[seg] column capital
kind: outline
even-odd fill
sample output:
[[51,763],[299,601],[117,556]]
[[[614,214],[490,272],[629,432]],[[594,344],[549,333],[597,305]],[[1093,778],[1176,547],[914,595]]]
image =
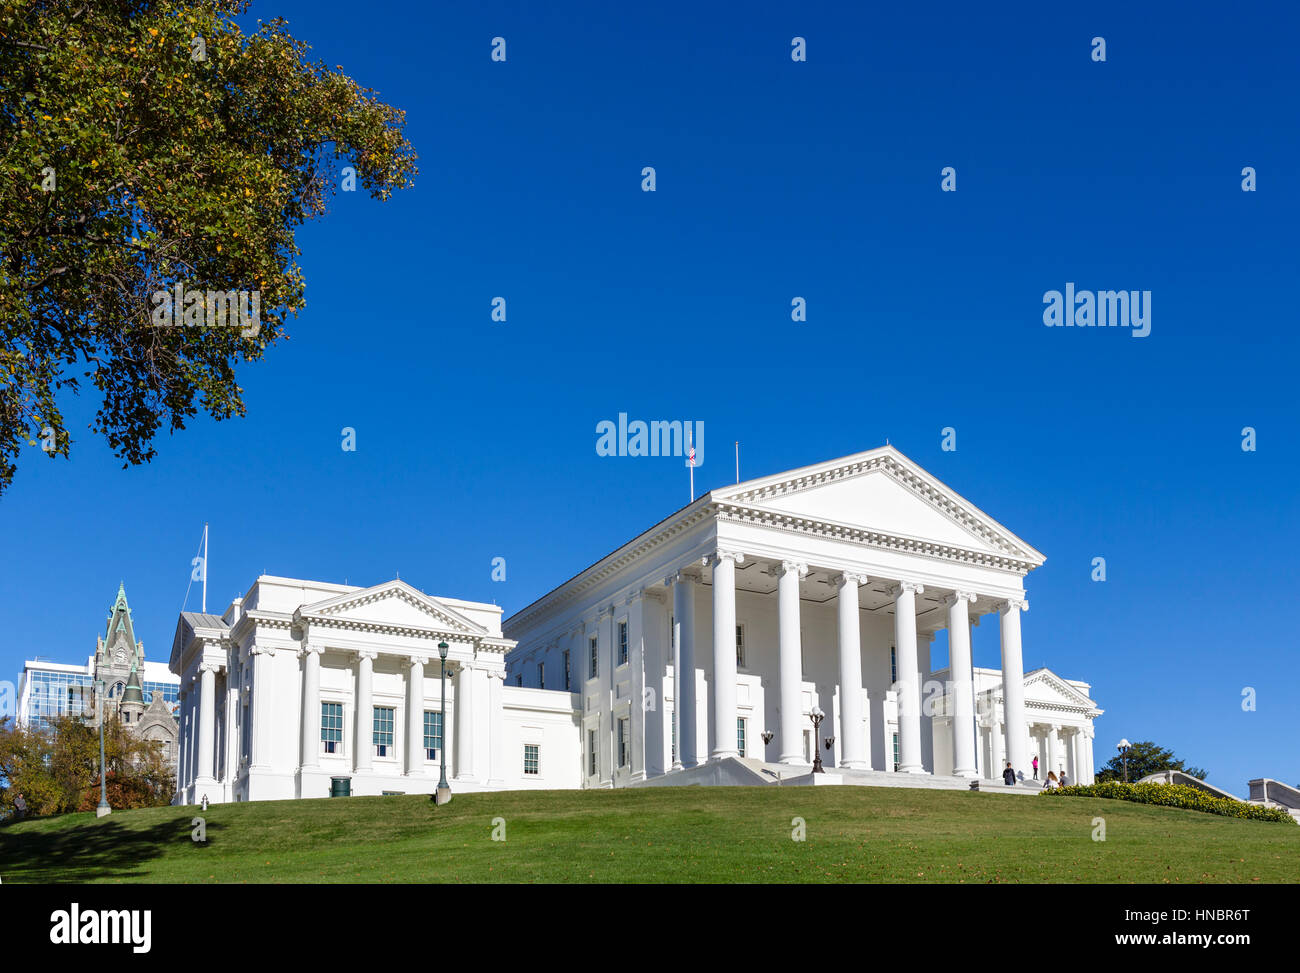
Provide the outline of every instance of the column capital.
[[905,592],[911,592],[918,595],[923,593],[925,589],[923,584],[914,581],[906,580],[900,580],[893,585],[888,591],[889,595],[895,599]]
[[378,656],[377,650],[369,649],[361,649],[363,650],[358,650],[354,653],[358,661],[365,660],[374,661]]
[[769,570],[769,574],[779,577],[785,574],[793,572],[801,579],[806,578],[809,573],[809,567],[806,563],[792,560],[783,560],[779,566],[775,565]]
[[973,603],[977,596],[973,593],[957,590],[956,589],[943,599],[943,603],[946,607],[950,607],[962,601],[969,603]]
[[209,661],[205,661],[199,665],[198,670],[200,674],[209,672],[214,674],[222,670],[225,667],[220,663]]
[[418,665],[422,667],[428,664],[430,660],[430,656],[422,654],[412,654],[407,661],[408,665],[412,667]]
[[745,556],[743,553],[735,550],[719,547],[714,553],[704,557],[703,563],[710,566],[715,566],[722,560],[729,560],[738,565],[744,562]]
[[506,678],[507,673],[503,670],[489,670],[486,675],[489,680],[494,679],[504,681]]
[[831,580],[838,587],[843,587],[847,585],[851,585],[857,587],[868,583],[870,579],[867,575],[860,573],[849,571],[845,571],[832,576]]
[[1012,610],[1026,611],[1030,608],[1026,598],[1010,598],[1002,601],[998,603],[998,609],[1001,613],[1005,614]]
[[324,646],[317,642],[304,642],[299,648],[297,652],[298,656],[315,655],[319,657],[324,651]]
[[253,656],[262,655],[267,655],[274,656],[276,651],[275,647],[262,643],[254,643],[249,646],[248,653]]

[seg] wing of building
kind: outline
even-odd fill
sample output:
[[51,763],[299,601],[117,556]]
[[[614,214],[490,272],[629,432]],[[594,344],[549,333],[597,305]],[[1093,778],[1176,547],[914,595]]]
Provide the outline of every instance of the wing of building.
[[[444,766],[456,789],[604,787],[691,780],[696,767],[744,761],[754,773],[779,765],[806,772],[815,755],[843,775],[896,774],[895,781],[998,779],[1007,763],[1026,778],[1055,769],[1077,782],[1091,782],[1093,721],[1100,714],[1085,684],[1044,669],[1023,672],[1020,615],[1028,607],[1024,578],[1044,561],[1043,555],[888,445],[857,455],[712,491],[636,537],[503,622],[497,606],[429,595],[397,580],[366,588],[264,576],[221,615],[181,614],[169,666],[181,680],[179,802],[324,797],[344,777],[352,794],[432,793]],[[998,627],[1002,666],[995,670],[972,666],[971,627],[984,619]],[[947,631],[950,666],[931,671],[931,644],[939,630]]]

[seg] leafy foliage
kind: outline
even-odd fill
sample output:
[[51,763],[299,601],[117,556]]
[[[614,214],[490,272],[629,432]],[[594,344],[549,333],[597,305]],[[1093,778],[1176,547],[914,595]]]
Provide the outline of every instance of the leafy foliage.
[[1044,795],[1063,796],[1097,797],[1186,809],[1229,817],[1266,821],[1295,823],[1290,814],[1281,808],[1273,808],[1215,796],[1192,786],[1155,783],[1133,784],[1111,781],[1089,785],[1075,785],[1039,792]]
[[[1168,770],[1179,771],[1202,780],[1207,776],[1207,771],[1202,768],[1185,766],[1185,761],[1177,758],[1172,750],[1163,748],[1149,740],[1131,744],[1127,757],[1127,775],[1129,781],[1136,781],[1150,774]],[[1124,780],[1124,758],[1117,754],[1094,776],[1097,783]]]
[[[285,320],[305,305],[294,233],[299,224],[324,212],[346,161],[373,198],[386,199],[415,175],[415,155],[402,133],[405,116],[342,73],[307,61],[308,48],[278,18],[245,35],[234,18],[246,11],[247,0],[0,0],[0,427],[0,491],[12,481],[23,444],[67,457],[71,440],[57,401],[63,388],[77,393],[84,378],[100,393],[100,406],[91,426],[127,464],[150,461],[158,428],[181,429],[200,407],[217,420],[245,413],[233,366],[258,359],[285,333]],[[180,283],[185,290],[260,294],[260,327],[163,327],[155,323],[156,296]]]
[[[78,716],[51,718],[49,730],[7,725],[7,720],[0,720],[0,777],[5,785],[0,790],[0,814],[11,815],[18,793],[25,797],[28,814],[39,816],[93,810],[100,800],[99,757],[99,730]],[[113,808],[157,807],[169,804],[175,790],[175,776],[164,759],[160,743],[136,738],[116,717],[105,722],[104,737],[107,799]]]

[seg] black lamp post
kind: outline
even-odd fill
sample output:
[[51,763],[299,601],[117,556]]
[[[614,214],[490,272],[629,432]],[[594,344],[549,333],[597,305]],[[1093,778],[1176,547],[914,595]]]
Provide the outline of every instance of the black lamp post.
[[1123,770],[1124,782],[1128,783],[1127,774],[1127,754],[1130,748],[1130,742],[1126,739],[1122,739],[1117,746],[1117,748],[1122,758],[1123,764]]
[[440,660],[441,707],[440,718],[441,722],[440,747],[440,779],[433,799],[437,805],[447,804],[452,797],[446,774],[446,702],[445,685],[446,663],[449,647],[447,642],[443,641],[438,644],[438,648]]
[[111,814],[111,809],[106,796],[106,781],[104,735],[104,694],[105,682],[101,679],[96,681],[96,693],[99,727],[100,774],[101,782],[101,799],[96,810],[97,817],[101,817]]
[[814,707],[810,715],[814,728],[813,741],[814,759],[812,773],[825,773],[821,762],[820,751],[816,746],[819,728],[825,714],[819,707]]

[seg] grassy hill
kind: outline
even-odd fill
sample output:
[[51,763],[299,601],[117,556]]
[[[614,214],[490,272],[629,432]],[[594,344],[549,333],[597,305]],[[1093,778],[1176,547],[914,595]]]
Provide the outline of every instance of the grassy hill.
[[[859,787],[793,788],[694,787],[607,791],[563,791],[460,795],[440,809],[421,796],[333,799],[213,805],[205,814],[195,807],[119,811],[102,820],[86,813],[0,826],[0,878],[6,884],[22,882],[306,882],[1104,882],[1293,882],[1300,857],[1300,827],[1099,799],[1019,797],[982,793]],[[202,846],[191,841],[191,818],[203,814],[209,842]],[[806,841],[791,840],[795,816],[806,821]],[[1106,841],[1092,840],[1095,816],[1106,819]],[[492,841],[495,818],[504,819],[505,841]]]

